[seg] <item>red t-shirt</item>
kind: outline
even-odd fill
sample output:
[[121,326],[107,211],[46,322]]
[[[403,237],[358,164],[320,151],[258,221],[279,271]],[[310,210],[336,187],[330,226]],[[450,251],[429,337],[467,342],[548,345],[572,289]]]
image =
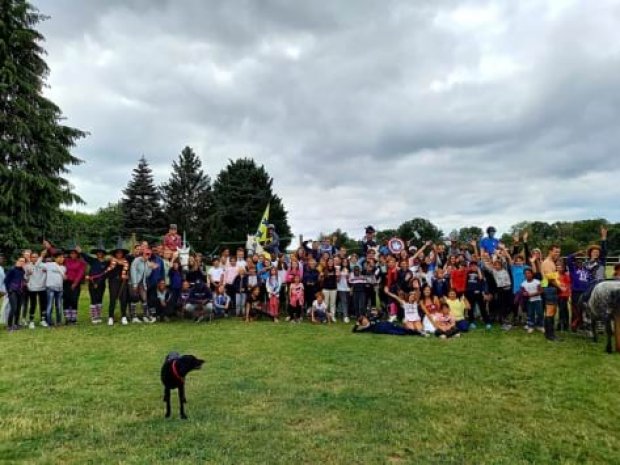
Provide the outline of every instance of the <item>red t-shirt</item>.
[[450,280],[451,286],[457,293],[461,293],[465,292],[466,288],[467,276],[468,272],[467,268],[458,268],[460,269],[455,269],[451,271],[450,276]]

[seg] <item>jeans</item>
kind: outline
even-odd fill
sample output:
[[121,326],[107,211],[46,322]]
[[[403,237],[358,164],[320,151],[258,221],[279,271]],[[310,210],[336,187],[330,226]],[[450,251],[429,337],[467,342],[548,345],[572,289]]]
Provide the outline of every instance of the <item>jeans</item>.
[[341,313],[343,318],[344,318],[348,317],[349,299],[349,292],[347,291],[338,291],[337,295],[338,301],[338,312]]
[[358,291],[354,291],[353,296],[353,310],[356,317],[358,317],[362,315],[366,315],[367,311],[366,299],[366,295],[365,291],[362,290]]
[[543,327],[543,311],[542,300],[538,300],[534,301],[527,301],[527,324],[529,328],[539,327]]
[[246,303],[247,295],[246,293],[237,293],[235,296],[235,306],[236,316],[243,316],[243,312],[245,311],[245,307]]
[[47,301],[46,316],[46,320],[49,325],[53,325],[52,316],[52,309],[55,305],[56,315],[56,324],[61,324],[61,311],[63,294],[63,290],[55,290],[47,288]]
[[24,297],[22,293],[17,291],[9,291],[8,295],[9,305],[9,313],[7,325],[9,327],[19,324],[20,313],[20,309],[23,307]]
[[47,292],[44,290],[40,291],[28,291],[29,305],[29,320],[32,322],[34,318],[37,302],[38,299],[39,305],[40,318],[42,322],[45,318],[47,303]]

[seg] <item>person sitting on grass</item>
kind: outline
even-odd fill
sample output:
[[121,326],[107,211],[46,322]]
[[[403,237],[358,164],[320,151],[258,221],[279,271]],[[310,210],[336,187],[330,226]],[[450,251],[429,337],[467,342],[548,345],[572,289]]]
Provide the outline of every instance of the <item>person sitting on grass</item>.
[[440,301],[438,297],[434,295],[431,287],[427,284],[422,289],[422,298],[420,302],[420,308],[422,309],[423,321],[423,329],[428,334],[434,334],[436,329],[434,323],[434,315],[440,311]]
[[420,316],[419,309],[420,293],[416,290],[408,293],[406,301],[403,297],[406,294],[396,295],[387,291],[387,295],[391,297],[400,304],[404,311],[403,324],[404,328],[419,332],[422,332],[423,328]]
[[449,304],[445,302],[441,304],[441,312],[433,316],[434,324],[436,328],[435,335],[443,339],[454,337],[460,337],[460,333],[456,327],[456,322],[454,316],[452,316],[450,312],[450,308]]
[[365,315],[361,315],[357,320],[355,325],[351,331],[355,333],[367,333],[391,335],[402,336],[419,336],[423,333],[419,331],[400,326],[397,325],[389,321],[382,321],[377,319],[371,320]]
[[314,301],[311,308],[311,322],[315,324],[322,324],[329,323],[329,320],[327,312],[327,306],[324,300],[324,296],[323,292],[318,292],[315,296],[316,299]]
[[216,289],[215,294],[213,301],[214,315],[215,317],[219,317],[228,316],[228,311],[230,307],[231,300],[226,291],[225,284],[221,283]]
[[211,315],[213,308],[212,302],[213,298],[212,294],[209,288],[203,280],[199,280],[194,285],[190,292],[188,302],[186,306],[187,311],[192,313],[194,316],[194,321],[198,323],[202,322],[206,317]]
[[259,316],[265,316],[272,320],[274,323],[278,323],[278,319],[273,317],[267,310],[262,298],[261,297],[261,289],[259,285],[252,287],[250,292],[246,303],[245,318],[246,323],[256,320]]
[[450,309],[450,314],[455,318],[456,327],[459,332],[467,332],[469,329],[469,322],[466,318],[465,313],[472,311],[470,304],[464,296],[458,299],[456,290],[450,289],[447,296],[446,302]]

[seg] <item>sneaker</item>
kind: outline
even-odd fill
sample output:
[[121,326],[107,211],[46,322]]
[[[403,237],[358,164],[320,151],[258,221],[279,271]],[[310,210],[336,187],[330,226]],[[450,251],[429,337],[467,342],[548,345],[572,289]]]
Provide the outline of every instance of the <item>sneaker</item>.
[[150,321],[149,321],[151,324],[156,323],[157,320],[156,317],[152,316],[150,317]]
[[122,317],[121,322],[122,325],[127,325],[128,323],[128,321],[126,317]]
[[441,339],[447,339],[447,336],[444,334],[443,334],[438,337]]
[[133,323],[139,324],[143,322],[137,317],[133,317],[131,321]]
[[292,321],[290,317],[287,316],[285,319],[286,322]]
[[469,329],[472,330],[476,329],[477,327],[475,323],[471,323],[469,326]]
[[527,333],[530,334],[532,334],[534,332],[534,328],[530,327],[527,328]]
[[429,338],[427,337],[431,337],[431,333],[427,331],[425,332],[423,332],[423,336]]
[[503,324],[502,326],[502,330],[506,331],[510,331],[512,329],[512,325],[508,324]]
[[49,327],[48,323],[44,320],[43,319],[40,323],[40,326],[43,327]]
[[343,320],[343,322],[347,324],[351,322],[350,321],[349,317],[345,317]]
[[492,329],[492,325],[490,324],[486,324],[485,328],[487,329],[485,330],[490,330]]
[[456,338],[460,338],[461,337],[461,333],[457,333],[452,337]]
[[542,333],[546,332],[545,331],[544,327],[539,326],[539,327],[536,328],[536,330]]
[[397,320],[397,316],[395,315],[391,315],[393,316],[390,316],[388,321],[392,323],[396,322]]
[[28,324],[29,329],[33,330],[34,328],[35,330],[35,325],[34,321],[30,321],[29,326]]
[[197,317],[195,320],[195,323],[199,323],[203,321],[206,318],[203,316],[199,316],[201,317]]
[[108,320],[108,326],[113,326],[114,324],[114,320],[111,316]]

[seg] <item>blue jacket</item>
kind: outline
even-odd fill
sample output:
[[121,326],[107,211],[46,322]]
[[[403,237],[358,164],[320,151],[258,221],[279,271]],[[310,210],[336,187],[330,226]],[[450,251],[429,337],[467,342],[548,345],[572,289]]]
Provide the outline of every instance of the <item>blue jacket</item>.
[[162,258],[156,255],[152,255],[150,261],[155,263],[159,266],[155,269],[153,269],[147,280],[148,286],[156,286],[158,282],[165,279],[165,272],[164,263]]
[[7,293],[13,292],[17,292],[19,293],[23,292],[25,281],[25,271],[23,268],[13,267],[5,274],[4,282]]

